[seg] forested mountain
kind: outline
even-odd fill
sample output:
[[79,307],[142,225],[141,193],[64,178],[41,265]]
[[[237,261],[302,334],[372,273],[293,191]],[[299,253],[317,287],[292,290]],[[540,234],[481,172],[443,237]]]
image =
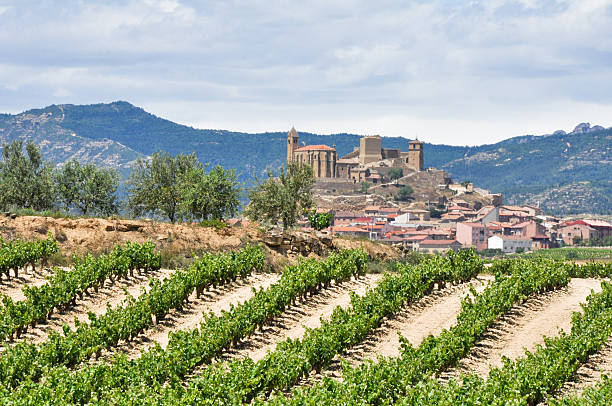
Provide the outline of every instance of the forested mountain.
[[[261,174],[267,166],[278,167],[284,162],[286,154],[286,131],[252,134],[219,130],[202,130],[178,124],[155,116],[126,102],[120,101],[107,104],[83,105],[54,105],[41,109],[30,110],[17,115],[0,114],[0,140],[6,142],[16,138],[31,138],[40,146],[47,159],[59,164],[73,157],[80,160],[119,168],[125,176],[134,160],[160,150],[173,154],[195,152],[201,161],[236,169],[242,180],[249,181],[254,173]],[[445,169],[457,180],[471,180],[478,186],[504,193],[507,201],[538,203],[554,212],[612,212],[612,130],[580,127],[580,131],[568,134],[558,133],[548,136],[528,136],[516,137],[496,144],[471,147],[425,144],[425,165]],[[300,140],[308,144],[335,144],[340,156],[352,151],[359,143],[359,135],[349,134],[319,135],[300,132]],[[398,137],[383,137],[383,147],[397,147],[407,151],[409,139]]]

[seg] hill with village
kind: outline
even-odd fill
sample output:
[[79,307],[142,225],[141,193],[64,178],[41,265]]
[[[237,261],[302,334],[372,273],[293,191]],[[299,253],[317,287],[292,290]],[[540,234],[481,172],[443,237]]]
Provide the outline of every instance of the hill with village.
[[[173,154],[195,152],[201,161],[236,169],[242,181],[250,182],[255,174],[260,174],[268,167],[279,167],[286,159],[287,131],[252,134],[219,130],[204,130],[178,124],[153,115],[127,102],[120,101],[106,104],[82,105],[54,105],[17,114],[0,114],[0,142],[7,142],[19,138],[30,139],[40,146],[45,158],[58,165],[72,158],[116,168],[126,177],[136,159],[149,156],[159,149]],[[473,147],[424,144],[424,168],[432,167],[445,171],[456,183],[471,181],[475,186],[504,195],[504,201],[510,204],[532,204],[555,214],[582,213],[612,213],[612,130],[583,123],[570,133],[559,131],[549,135],[516,137],[494,144]],[[353,134],[322,135],[300,132],[300,140],[307,144],[334,145],[339,157],[350,154],[359,143],[361,136]],[[408,151],[410,139],[382,136],[382,147]]]

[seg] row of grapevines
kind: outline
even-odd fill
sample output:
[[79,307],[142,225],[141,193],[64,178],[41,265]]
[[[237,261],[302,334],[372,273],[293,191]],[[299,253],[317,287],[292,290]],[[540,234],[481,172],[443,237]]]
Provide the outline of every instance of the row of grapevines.
[[455,365],[458,360],[465,356],[497,318],[508,311],[516,304],[526,300],[528,296],[568,285],[569,275],[561,268],[523,261],[515,261],[509,275],[498,275],[494,283],[490,284],[481,294],[474,294],[474,299],[465,299],[462,303],[462,309],[454,326],[437,336],[429,336],[415,349],[408,341],[402,340],[402,356],[395,358],[379,358],[377,363],[367,361],[356,368],[344,366],[342,383],[326,378],[321,383],[309,388],[300,388],[294,391],[291,398],[276,396],[269,401],[273,404],[392,404],[405,396],[408,390],[430,376]]
[[161,258],[160,254],[154,252],[155,245],[150,242],[142,244],[128,242],[123,246],[116,246],[110,254],[97,257],[89,256],[74,259],[74,266],[72,270],[66,270],[59,268],[53,268],[53,274],[47,277],[48,282],[41,286],[25,286],[23,290],[26,299],[22,301],[14,301],[6,295],[2,295],[2,307],[0,307],[0,340],[12,339],[14,334],[19,338],[21,334],[27,330],[28,326],[34,325],[47,319],[55,309],[61,310],[70,305],[74,305],[78,295],[81,299],[92,287],[97,291],[99,286],[102,286],[107,278],[113,279],[126,276],[135,269],[147,271],[160,268]]
[[0,238],[0,275],[6,275],[7,279],[10,279],[10,271],[14,271],[14,276],[18,277],[18,271],[29,264],[34,271],[36,262],[43,260],[43,262],[50,256],[58,251],[57,242],[50,234],[47,239],[42,240],[28,241],[19,240],[11,241],[5,241]]
[[572,264],[572,270],[571,276],[574,277],[579,278],[608,277],[606,278],[612,277],[612,263],[605,264],[600,262],[591,262],[584,264]]
[[533,352],[527,352],[525,356],[514,361],[506,360],[503,367],[491,370],[487,381],[474,374],[466,375],[459,381],[452,380],[447,386],[431,379],[420,386],[408,388],[401,404],[447,405],[460,403],[464,404],[497,405],[534,405],[545,400],[574,375],[580,364],[584,362],[605,343],[612,332],[612,285],[606,282],[602,282],[602,292],[588,296],[587,304],[583,306],[584,314],[574,312],[570,334],[563,332],[555,338],[545,338],[545,346],[540,346]]
[[[583,264],[570,263],[552,259],[543,258],[536,260],[540,263],[545,263],[550,264],[547,266],[555,266],[564,269],[571,278],[599,278],[612,277],[612,263],[591,262]],[[489,271],[495,274],[508,274],[515,266],[517,259],[507,259],[495,261]],[[530,260],[522,260],[526,262]]]
[[[401,266],[397,275],[388,275],[373,289],[368,290],[363,297],[352,294],[351,299],[352,306],[347,310],[337,306],[329,320],[323,320],[321,327],[307,331],[303,339],[285,341],[278,344],[275,350],[258,362],[254,362],[249,358],[232,362],[227,366],[221,363],[213,364],[194,380],[186,390],[181,387],[168,389],[173,392],[162,394],[161,398],[171,398],[189,403],[212,404],[241,404],[248,403],[259,394],[290,388],[303,378],[309,375],[313,369],[318,372],[327,367],[334,357],[349,348],[359,343],[388,317],[396,312],[407,302],[413,302],[421,298],[432,290],[435,284],[465,282],[482,271],[482,263],[474,251],[463,251],[458,254],[450,251],[446,257],[436,257],[418,266]],[[152,401],[160,395],[152,392],[146,402]]]
[[161,388],[167,384],[178,385],[186,374],[198,365],[210,362],[213,358],[221,355],[223,351],[248,336],[280,314],[300,297],[311,295],[324,286],[364,274],[368,256],[361,250],[348,250],[331,256],[325,261],[304,260],[296,266],[288,267],[282,275],[279,282],[265,289],[258,290],[251,299],[224,312],[219,317],[212,314],[205,315],[199,329],[171,333],[168,347],[164,350],[158,345],[141,354],[140,358],[129,360],[122,354],[117,355],[112,363],[87,366],[73,372],[63,366],[51,368],[45,372],[45,378],[39,382],[25,380],[17,389],[0,388],[0,402],[34,404],[46,403],[63,404],[79,404],[95,402],[114,393],[123,393],[145,388]]
[[551,406],[589,406],[612,405],[612,380],[608,375],[603,375],[601,380],[595,385],[587,388],[580,394],[575,393],[559,399],[552,399],[547,403]]
[[[259,247],[247,246],[242,251],[215,255],[208,254],[196,259],[189,269],[176,271],[171,277],[161,281],[153,278],[150,282],[150,290],[136,299],[129,296],[125,303],[115,308],[109,308],[105,314],[101,316],[89,313],[89,323],[77,322],[75,331],[65,326],[62,334],[55,332],[51,334],[48,340],[38,345],[27,342],[22,342],[11,348],[7,348],[0,358],[0,385],[11,389],[25,379],[36,381],[42,377],[45,369],[58,365],[73,366],[82,361],[87,359],[93,354],[99,356],[101,350],[115,345],[121,340],[129,341],[153,324],[153,315],[157,322],[172,309],[181,309],[184,303],[194,290],[249,275],[253,270],[261,270],[265,262],[265,255]],[[147,254],[141,257],[132,252],[135,261],[141,261]]]

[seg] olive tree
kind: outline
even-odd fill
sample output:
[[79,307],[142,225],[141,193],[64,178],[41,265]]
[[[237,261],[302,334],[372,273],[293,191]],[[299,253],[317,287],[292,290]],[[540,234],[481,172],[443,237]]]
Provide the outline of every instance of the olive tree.
[[167,153],[155,152],[150,160],[139,159],[127,183],[128,195],[128,206],[134,215],[139,216],[149,213],[166,216],[173,223],[178,220],[193,219],[212,219],[219,220],[225,217],[234,215],[240,207],[239,201],[241,189],[234,170],[226,170],[220,166],[214,167],[210,172],[206,172],[208,166],[199,162],[195,154],[171,156]]
[[230,170],[225,170],[222,166],[218,165],[211,169],[208,173],[205,170],[208,166],[197,166],[189,170],[182,179],[181,186],[182,195],[181,212],[185,217],[201,220],[220,220],[224,218],[234,216],[238,211],[240,207],[240,197],[243,190],[238,180],[234,169]]
[[0,163],[0,205],[4,211],[11,207],[28,208],[36,210],[43,210],[52,208],[55,201],[55,189],[53,183],[53,170],[51,164],[44,161],[39,148],[31,141],[25,145],[25,154],[23,140],[16,140],[3,145],[2,156]]
[[249,191],[250,202],[245,210],[245,214],[254,221],[259,221],[270,224],[276,224],[280,221],[285,229],[295,225],[298,218],[314,205],[312,190],[315,181],[313,171],[310,166],[296,163],[289,163],[285,166],[280,168],[279,174],[277,178],[272,171],[268,169],[264,180],[256,179],[256,186]]
[[62,168],[56,171],[55,176],[55,182],[59,199],[62,204],[68,209],[73,208],[77,208],[85,215],[94,212],[108,215],[117,212],[118,206],[118,202],[116,194],[119,182],[119,177],[118,173],[115,169],[99,167],[91,163],[83,164],[74,159],[65,163]]

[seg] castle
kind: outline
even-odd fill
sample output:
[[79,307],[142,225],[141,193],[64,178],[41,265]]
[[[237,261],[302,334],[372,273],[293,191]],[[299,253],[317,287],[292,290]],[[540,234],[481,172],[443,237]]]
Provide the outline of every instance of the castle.
[[294,127],[288,132],[287,162],[296,162],[309,165],[313,168],[315,179],[345,179],[357,182],[370,181],[375,184],[382,180],[383,168],[405,168],[422,172],[424,163],[423,154],[423,142],[417,140],[409,141],[409,152],[403,152],[399,149],[382,148],[382,140],[380,136],[365,136],[360,139],[360,145],[350,153],[338,159],[335,146],[317,145],[299,146],[299,135]]

